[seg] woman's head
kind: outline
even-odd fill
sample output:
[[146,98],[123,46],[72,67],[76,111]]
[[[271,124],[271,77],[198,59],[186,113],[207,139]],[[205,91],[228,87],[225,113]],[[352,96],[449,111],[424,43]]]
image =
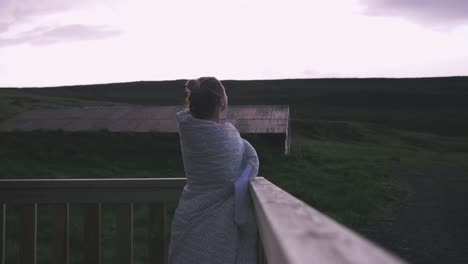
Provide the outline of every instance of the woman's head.
[[222,85],[220,81],[213,77],[201,77],[201,78],[189,80],[186,84],[186,90],[187,96],[186,101],[191,113],[195,118],[202,119],[206,119],[219,120],[219,114],[227,108],[227,98],[224,86]]

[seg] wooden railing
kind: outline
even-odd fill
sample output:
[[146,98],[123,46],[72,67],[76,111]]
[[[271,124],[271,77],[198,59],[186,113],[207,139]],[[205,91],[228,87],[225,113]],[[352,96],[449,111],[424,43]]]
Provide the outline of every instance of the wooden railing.
[[[98,264],[101,260],[101,203],[113,203],[116,209],[117,246],[116,251],[118,263],[128,264],[133,262],[133,203],[151,203],[150,246],[150,263],[165,263],[164,229],[165,223],[165,201],[177,201],[185,183],[185,179],[145,179],[122,179],[24,180],[0,180],[0,264],[5,264],[5,250],[6,214],[10,205],[20,206],[20,224],[19,263],[36,264],[37,230],[37,208],[47,204],[53,208],[53,224],[52,263],[69,264],[69,204],[82,204],[85,210],[84,217],[84,245],[85,243],[84,264]],[[254,205],[260,237],[259,262],[271,264],[330,263],[369,264],[403,263],[403,261],[327,217],[289,194],[262,177],[258,177],[249,184]]]
[[308,263],[327,264],[331,263],[364,264],[389,264],[404,263],[402,260],[390,254],[369,241],[324,215],[263,178],[259,177],[251,182],[250,188],[255,210],[261,240],[263,247],[264,258],[261,256],[262,261],[269,264],[278,264],[291,263],[295,264]]
[[70,179],[0,180],[0,264],[5,264],[6,222],[6,216],[9,206],[19,206],[19,238],[18,259],[20,264],[36,264],[37,251],[37,223],[38,207],[46,206],[52,209],[53,228],[52,232],[53,238],[50,256],[53,258],[50,263],[69,264],[69,204],[81,204],[84,210],[83,220],[84,230],[84,264],[101,264],[101,205],[109,203],[114,206],[116,214],[116,263],[129,264],[133,262],[133,203],[150,203],[150,226],[148,232],[150,237],[149,258],[151,263],[164,263],[165,253],[164,237],[165,215],[165,201],[177,201],[185,183],[185,179],[134,179]]

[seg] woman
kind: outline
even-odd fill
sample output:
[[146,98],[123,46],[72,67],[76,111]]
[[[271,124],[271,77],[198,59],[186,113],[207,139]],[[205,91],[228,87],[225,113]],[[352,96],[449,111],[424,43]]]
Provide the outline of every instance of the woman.
[[233,125],[229,122],[220,123],[220,114],[227,109],[228,99],[224,88],[220,81],[212,77],[205,77],[188,81],[186,87],[188,109],[177,113],[178,124],[184,168],[187,181],[173,219],[169,252],[169,263],[173,264],[194,263],[221,263],[225,264],[256,263],[256,225],[251,203],[248,197],[248,179],[256,177],[259,166],[259,162],[255,149],[245,140],[241,138],[239,133]]

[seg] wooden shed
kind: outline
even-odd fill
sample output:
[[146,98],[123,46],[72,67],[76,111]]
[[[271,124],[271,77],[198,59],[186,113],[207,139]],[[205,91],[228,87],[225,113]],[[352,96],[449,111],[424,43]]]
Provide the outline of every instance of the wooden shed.
[[[102,106],[97,107],[82,107],[34,110],[20,115],[15,118],[0,123],[0,131],[13,131],[18,130],[22,131],[43,130],[86,131],[108,130],[114,132],[154,132],[177,133],[177,127],[175,113],[184,109],[180,106]],[[230,106],[226,112],[221,117],[223,121],[230,121],[242,134],[269,134],[282,136],[284,140],[285,155],[290,153],[290,139],[289,106],[267,105],[251,105],[249,106]]]

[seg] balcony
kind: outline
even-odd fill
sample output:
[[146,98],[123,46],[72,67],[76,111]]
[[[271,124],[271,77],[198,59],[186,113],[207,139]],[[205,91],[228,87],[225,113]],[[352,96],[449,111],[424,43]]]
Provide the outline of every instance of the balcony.
[[[146,204],[150,207],[149,244],[149,263],[164,263],[167,259],[165,240],[166,202],[177,202],[185,183],[185,178],[143,178],[135,179],[117,178],[115,179],[45,179],[23,180],[10,179],[0,180],[0,264],[8,264],[5,259],[6,229],[6,216],[10,206],[19,207],[19,219],[20,225],[19,236],[18,259],[21,264],[35,264],[37,260],[37,234],[42,231],[38,223],[38,211],[44,206],[51,208],[53,236],[51,247],[52,263],[68,264],[70,260],[69,234],[70,230],[70,205],[79,204],[84,209],[83,220],[84,244],[83,261],[88,264],[100,264],[102,259],[101,240],[101,204],[110,204],[115,208],[116,222],[115,254],[119,264],[133,264],[134,236],[134,227],[133,220],[134,204]],[[258,177],[250,183],[251,197],[254,204],[259,233],[258,263],[281,264],[317,263],[324,264],[331,263],[368,264],[405,263],[400,259],[392,255],[374,244],[307,205],[262,177]]]

